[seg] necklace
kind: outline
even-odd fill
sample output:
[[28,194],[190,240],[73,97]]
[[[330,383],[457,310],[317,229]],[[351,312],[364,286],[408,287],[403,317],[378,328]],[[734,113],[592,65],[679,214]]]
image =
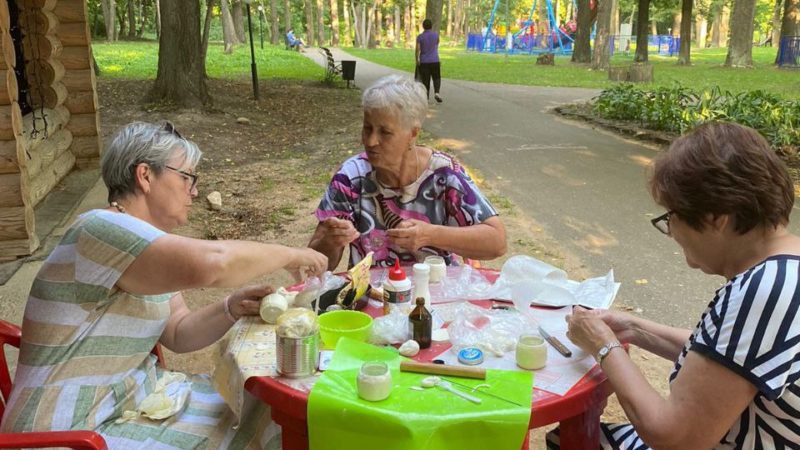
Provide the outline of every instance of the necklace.
[[402,181],[400,186],[390,186],[389,184],[382,181],[381,182],[379,174],[377,171],[375,177],[378,182],[385,187],[391,189],[400,189],[412,184],[418,179],[420,175],[419,168],[419,152],[414,145],[411,150],[415,155],[415,163],[414,176],[410,183],[406,184],[402,184]]
[[124,207],[117,202],[116,201],[112,201],[110,204],[111,207],[115,208],[121,213],[126,213],[126,211]]

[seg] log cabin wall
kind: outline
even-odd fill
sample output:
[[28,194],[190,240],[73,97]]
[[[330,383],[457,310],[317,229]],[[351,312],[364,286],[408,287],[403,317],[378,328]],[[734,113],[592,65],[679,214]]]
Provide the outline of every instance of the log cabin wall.
[[0,0],[0,41],[2,48],[0,59],[0,260],[7,260],[32,253],[39,245],[35,230],[33,209],[71,170],[98,167],[100,152],[98,105],[85,0]]

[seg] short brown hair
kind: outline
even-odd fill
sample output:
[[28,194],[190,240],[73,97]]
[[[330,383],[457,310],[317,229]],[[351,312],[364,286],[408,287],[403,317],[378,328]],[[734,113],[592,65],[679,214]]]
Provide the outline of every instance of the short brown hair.
[[649,184],[651,194],[656,202],[672,211],[690,226],[700,232],[704,227],[704,219],[709,214],[715,216],[732,215],[736,232],[743,234],[759,226],[775,227],[788,224],[794,201],[794,186],[785,166],[763,137],[754,129],[733,123],[719,122],[709,122],[698,127],[674,141],[667,152],[660,156],[654,165]]

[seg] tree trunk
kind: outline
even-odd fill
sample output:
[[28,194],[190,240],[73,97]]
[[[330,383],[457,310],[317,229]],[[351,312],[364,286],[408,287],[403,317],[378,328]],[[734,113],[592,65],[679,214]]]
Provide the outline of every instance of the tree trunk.
[[220,4],[222,25],[224,48],[224,53],[228,54],[232,53],[234,46],[239,43],[237,39],[231,14],[228,3],[229,0],[220,0]]
[[657,28],[657,24],[655,20],[654,19],[651,23],[651,29],[650,34],[654,36],[658,36],[659,34]]
[[[537,35],[542,36],[541,45],[543,47],[548,47],[547,43],[547,39],[550,34],[549,32],[550,26],[547,17],[546,1],[540,1],[538,7],[538,20],[535,31]],[[581,0],[578,7],[579,11],[583,6],[581,6],[585,3],[585,8],[588,12],[589,4],[589,0]],[[586,60],[579,62],[589,62],[590,55],[586,54]],[[572,62],[578,62],[573,55],[573,57]],[[590,37],[590,31],[585,34]],[[578,22],[578,27],[580,27],[580,22]],[[590,50],[585,50],[586,51],[590,52]]]
[[126,12],[121,8],[116,8],[118,29],[115,32],[114,41],[119,40],[120,37],[126,35]]
[[592,55],[592,70],[607,70],[609,66],[610,53],[609,42],[609,37],[611,24],[612,0],[599,0],[596,2],[597,14],[597,25],[596,30],[594,51]]
[[676,12],[673,16],[673,21],[670,33],[667,33],[673,36],[680,36],[680,29],[682,21],[682,15],[680,11]]
[[353,21],[354,38],[353,45],[355,47],[364,47],[363,43],[362,26],[362,12],[364,8],[363,4],[354,5],[351,1],[350,5],[351,9],[351,14]]
[[[589,5],[589,0],[577,0],[577,28],[575,38],[573,45],[573,53],[571,61],[575,63],[591,63],[591,52],[590,41],[592,14]],[[539,30],[537,34],[544,32],[544,30]],[[546,38],[549,35],[545,34]]]
[[680,34],[681,38],[678,59],[678,64],[683,65],[691,65],[691,21],[693,6],[693,0],[682,0],[682,4],[681,17],[687,18],[687,20],[682,20],[680,26]]
[[725,64],[725,66],[732,67],[752,67],[752,43],[754,28],[754,17],[756,4],[756,0],[737,0],[734,4],[731,20],[731,37]]
[[306,39],[305,43],[309,46],[314,46],[315,26],[313,10],[313,0],[304,0],[304,6],[306,22]]
[[350,45],[354,43],[353,32],[350,10],[348,0],[343,0],[342,7],[343,18],[344,26],[344,32],[343,36],[341,40],[343,45]]
[[705,16],[698,14],[695,19],[695,25],[696,29],[694,34],[696,42],[696,46],[699,48],[705,48],[707,36],[708,22]]
[[447,0],[447,9],[446,26],[446,30],[445,32],[448,37],[452,38],[453,28],[453,0]]
[[202,41],[201,45],[202,59],[203,60],[202,65],[205,71],[205,63],[207,56],[207,51],[208,47],[210,30],[211,22],[213,18],[213,11],[216,0],[206,0],[207,5],[203,28],[202,35]]
[[416,37],[419,32],[417,24],[417,15],[416,0],[409,0],[410,16],[411,41],[411,48],[414,48],[415,42]]
[[270,36],[270,43],[274,45],[278,45],[281,41],[280,34],[279,16],[278,9],[278,0],[270,0],[270,21],[271,25]]
[[637,23],[636,35],[637,39],[636,51],[633,62],[644,63],[648,62],[648,36],[649,14],[650,0],[639,0],[638,4]]
[[161,19],[161,15],[160,0],[155,0],[156,6],[156,33],[160,40],[161,32],[161,27],[162,23]]
[[782,18],[782,14],[784,10],[784,0],[776,0],[773,10],[773,14],[771,22],[772,29],[771,36],[772,40],[771,45],[773,47],[779,47],[780,38],[781,34]]
[[439,33],[441,29],[442,16],[443,4],[443,0],[426,0],[425,18],[432,20],[432,31]]
[[340,35],[339,37],[340,29],[338,13],[338,4],[337,0],[330,0],[330,6],[331,28],[331,45],[335,47],[339,46],[340,42]]
[[413,32],[411,24],[411,8],[410,3],[404,7],[404,18],[403,22],[404,36],[405,46],[408,47],[412,44],[412,32]]
[[115,41],[116,27],[116,4],[115,0],[102,0],[101,7],[103,12],[104,22],[106,33],[106,39],[109,43]]
[[[785,4],[779,42],[783,37],[792,36],[800,36],[800,0],[785,0]],[[778,62],[777,55],[776,57],[776,63]],[[779,43],[777,44],[773,43],[773,45],[779,45]]]
[[451,38],[456,41],[461,40],[462,36],[462,29],[464,4],[464,0],[453,0],[456,1],[454,11],[453,26]]
[[139,0],[139,15],[141,19],[136,34],[137,37],[141,38],[146,27],[147,27],[148,21],[149,12],[148,7],[149,0]]
[[383,0],[375,0],[375,8],[373,28],[373,41],[376,46],[381,46],[383,41],[383,30],[384,32],[383,21],[382,8]]
[[211,100],[205,82],[205,72],[201,50],[200,21],[200,6],[198,0],[169,0],[161,3],[163,27],[159,41],[159,53],[157,77],[148,96],[150,101],[167,102],[180,106],[193,107],[210,104]]
[[320,47],[326,43],[324,17],[325,19],[324,8],[324,0],[316,0],[316,17],[317,21],[318,37]]
[[379,39],[379,34],[377,16],[377,0],[373,0],[373,5],[367,8],[368,12],[367,27],[367,40],[368,48],[372,49],[376,48],[377,43]]
[[237,43],[246,43],[247,41],[245,34],[244,18],[243,7],[243,2],[240,0],[231,0],[231,13],[233,21],[234,28],[236,35]]
[[[612,0],[611,23],[610,33],[613,35],[619,35],[619,0]],[[569,20],[570,16],[567,16],[567,20]]]
[[284,28],[282,34],[286,34],[291,27],[292,29],[292,14],[291,9],[290,0],[284,0]]
[[721,38],[720,34],[721,30],[722,10],[722,4],[717,4],[712,9],[712,20],[710,42],[710,48],[717,48],[721,47]]
[[136,37],[136,20],[135,7],[134,0],[128,0],[127,10],[128,16],[128,31],[127,36],[132,39]]
[[401,21],[400,6],[395,3],[393,7],[393,33],[394,37],[393,44],[395,48],[399,47],[400,43],[401,26],[400,25]]

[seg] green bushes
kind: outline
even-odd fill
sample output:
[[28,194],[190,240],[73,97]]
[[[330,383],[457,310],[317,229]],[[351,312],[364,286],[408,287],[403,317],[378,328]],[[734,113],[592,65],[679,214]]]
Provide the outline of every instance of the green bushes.
[[760,90],[748,91],[735,94],[727,91],[723,92],[718,88],[696,92],[682,86],[662,87],[647,91],[639,89],[630,84],[621,84],[605,90],[596,98],[593,107],[595,112],[605,118],[637,122],[646,128],[671,132],[682,133],[708,121],[721,120],[736,122],[756,129],[766,137],[776,151],[788,154],[797,153],[800,148],[800,101],[783,99],[777,95]]

